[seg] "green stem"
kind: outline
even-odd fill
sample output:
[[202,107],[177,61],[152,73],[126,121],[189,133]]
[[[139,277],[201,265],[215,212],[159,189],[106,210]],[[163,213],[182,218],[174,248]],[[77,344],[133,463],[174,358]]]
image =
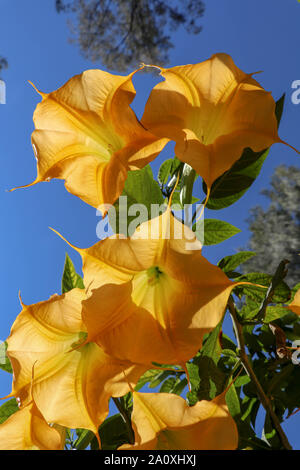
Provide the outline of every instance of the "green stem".
[[234,303],[231,297],[230,298],[228,304],[229,311],[231,316],[236,337],[241,360],[244,367],[248,375],[254,384],[256,388],[261,403],[266,411],[270,416],[283,446],[287,450],[293,450],[282,428],[279,420],[273,409],[272,403],[264,391],[250,363],[248,356],[246,352],[246,346],[243,333],[243,328],[239,321]]

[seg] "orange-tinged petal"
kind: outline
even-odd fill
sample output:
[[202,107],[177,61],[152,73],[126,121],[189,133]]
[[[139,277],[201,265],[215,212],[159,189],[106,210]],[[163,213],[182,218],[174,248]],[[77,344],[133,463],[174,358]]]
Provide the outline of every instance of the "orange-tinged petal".
[[64,446],[64,441],[62,433],[53,426],[49,426],[39,411],[35,404],[31,402],[31,403],[16,412],[8,418],[5,422],[0,425],[0,450],[62,450]]
[[136,94],[131,80],[135,72],[127,76],[118,76],[99,70],[89,70],[73,77],[59,89],[51,93],[40,93],[43,101],[37,105],[34,115],[35,130],[32,135],[32,142],[37,162],[37,178],[32,184],[54,178],[64,179],[67,190],[76,195],[94,207],[115,202],[122,192],[127,175],[128,170],[141,168],[154,159],[167,143],[168,139],[160,139],[148,132],[137,119],[130,105]]
[[61,296],[53,296],[47,301],[29,306],[23,306],[23,310],[19,315],[14,323],[8,341],[7,354],[11,361],[14,372],[13,388],[12,394],[25,402],[30,392],[39,409],[47,421],[71,428],[85,428],[97,432],[98,427],[108,414],[108,401],[111,396],[122,396],[129,391],[128,380],[135,384],[145,369],[120,361],[111,358],[97,345],[93,343],[86,343],[85,327],[81,318],[81,303],[85,296],[84,290],[75,289]]
[[199,244],[193,232],[176,219],[168,209],[164,214],[141,225],[131,238],[123,239],[108,238],[87,249],[78,249],[83,259],[84,282],[88,289],[88,298],[82,302],[84,322],[87,328],[89,340],[97,342],[108,353],[122,360],[128,360],[134,363],[149,365],[153,362],[173,364],[179,364],[188,360],[201,348],[203,336],[217,325],[223,316],[231,290],[236,284],[230,281],[221,269],[211,264],[202,256]]
[[202,400],[190,408],[184,399],[178,395],[163,393],[143,393],[133,392],[133,405],[132,422],[136,441],[134,445],[125,444],[118,449],[135,450],[139,449],[148,450],[235,450],[238,445],[238,436],[236,424],[230,415],[225,400],[225,393],[210,401]]
[[292,311],[298,315],[300,315],[300,288],[296,293],[292,302],[291,302],[285,307]]
[[175,153],[183,161],[191,165],[204,179],[208,187],[240,157],[244,148],[249,147],[256,151],[261,151],[276,142],[281,142],[277,132],[277,122],[275,114],[275,102],[270,93],[264,90],[257,81],[252,78],[252,74],[246,74],[235,65],[231,57],[226,54],[215,54],[209,60],[193,65],[179,66],[167,69],[161,69],[161,75],[166,79],[154,87],[145,108],[144,114],[141,122],[153,133],[160,137],[168,137],[176,142]]

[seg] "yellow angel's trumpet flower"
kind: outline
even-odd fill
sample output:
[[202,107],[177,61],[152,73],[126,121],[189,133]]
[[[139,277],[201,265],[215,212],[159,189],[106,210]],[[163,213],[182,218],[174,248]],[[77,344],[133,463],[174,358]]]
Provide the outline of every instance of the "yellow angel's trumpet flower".
[[110,355],[139,364],[151,365],[153,361],[162,364],[182,364],[194,356],[201,347],[204,335],[214,329],[223,317],[230,293],[237,284],[229,280],[222,270],[209,262],[201,255],[201,245],[191,230],[174,217],[169,208],[162,215],[140,225],[131,238],[123,239],[113,236],[102,241],[87,249],[74,248],[81,254],[83,261],[84,282],[88,289],[88,298],[82,302],[84,322],[87,328],[89,341],[94,341]]
[[0,450],[62,450],[64,447],[64,431],[54,426],[49,426],[35,404],[36,403],[31,402],[14,413],[4,422],[0,426]]
[[166,144],[168,140],[158,138],[146,130],[137,119],[130,105],[135,95],[132,78],[136,71],[127,76],[118,76],[99,70],[89,70],[75,76],[59,89],[50,93],[39,92],[42,97],[42,102],[38,104],[33,117],[35,129],[32,135],[32,142],[37,162],[37,178],[28,186],[55,178],[63,179],[67,190],[95,207],[114,203],[122,192],[128,171],[141,168],[154,159]]
[[132,424],[135,435],[135,443],[122,445],[118,450],[235,450],[238,445],[238,434],[235,422],[229,413],[225,400],[225,392],[211,401],[202,400],[190,408],[183,398],[177,395],[165,393],[145,393],[133,392],[133,401]]
[[259,83],[253,78],[253,74],[246,74],[236,66],[230,56],[223,53],[213,55],[210,59],[200,63],[192,65],[177,66],[172,68],[159,68],[165,80],[155,86],[150,95],[141,121],[144,126],[159,137],[166,137],[176,142],[175,151],[178,158],[191,166],[205,181],[209,191],[214,181],[234,164],[241,156],[244,148],[249,147],[256,152],[261,151],[276,143],[284,143],[277,134],[277,120],[275,114],[275,102],[270,92],[265,91]]
[[[16,319],[12,327],[10,335],[7,340],[7,353],[13,368],[13,384],[11,396],[19,397],[22,405],[26,405],[31,394],[38,408],[48,423],[54,423],[70,428],[85,428],[97,433],[99,425],[103,422],[109,412],[108,403],[111,396],[122,396],[129,391],[128,381],[135,384],[145,369],[128,363],[116,360],[109,356],[96,344],[85,341],[87,334],[81,315],[82,308],[81,304],[85,296],[84,290],[74,289],[61,296],[55,295],[46,301],[27,306],[22,303],[23,309]],[[126,372],[126,381],[124,376]]]

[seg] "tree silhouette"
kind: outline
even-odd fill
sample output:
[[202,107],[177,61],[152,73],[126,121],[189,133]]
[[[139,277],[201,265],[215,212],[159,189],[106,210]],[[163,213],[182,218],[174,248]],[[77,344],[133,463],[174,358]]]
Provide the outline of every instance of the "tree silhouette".
[[244,272],[267,272],[272,274],[282,259],[288,259],[290,262],[288,266],[288,274],[286,280],[291,287],[299,283],[300,259],[300,169],[296,167],[290,166],[280,165],[275,171],[271,179],[271,189],[261,191],[270,201],[269,207],[265,210],[258,206],[251,209],[251,215],[248,220],[251,237],[248,243],[248,249],[257,253],[257,255],[249,260],[244,264]]
[[69,14],[74,18],[71,24],[72,42],[76,43],[85,57],[94,61],[101,61],[104,66],[114,70],[125,71],[130,67],[136,67],[140,62],[153,63],[160,65],[167,63],[169,59],[169,52],[173,45],[169,34],[180,26],[184,27],[189,33],[198,34],[202,28],[199,22],[204,13],[204,3],[200,0],[95,0],[56,0],[56,8],[58,12],[64,12]]

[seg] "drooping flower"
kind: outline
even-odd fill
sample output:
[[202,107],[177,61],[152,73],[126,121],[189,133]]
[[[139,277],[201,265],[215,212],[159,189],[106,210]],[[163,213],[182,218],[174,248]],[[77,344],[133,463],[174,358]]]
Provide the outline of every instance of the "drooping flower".
[[[60,296],[52,296],[49,300],[28,306],[23,304],[23,309],[13,324],[8,340],[7,354],[12,364],[14,374],[12,391],[11,395],[19,398],[21,404],[26,404],[31,394],[38,408],[47,422],[71,428],[85,428],[97,433],[98,427],[106,417],[108,413],[108,403],[111,396],[122,396],[129,391],[128,379],[135,384],[145,369],[111,358],[95,343],[87,343],[83,344],[86,338],[86,328],[81,317],[81,303],[85,296],[84,290],[75,289]],[[123,377],[125,371],[127,380]]]
[[190,408],[183,398],[177,395],[165,393],[145,393],[133,392],[133,401],[132,424],[135,435],[135,445],[123,444],[118,450],[235,450],[238,445],[238,434],[235,422],[229,413],[225,400],[225,393],[220,395],[211,401],[202,400]]
[[195,234],[172,215],[169,208],[164,214],[140,225],[131,238],[123,239],[114,236],[101,241],[87,249],[74,248],[81,254],[83,261],[84,282],[88,289],[88,297],[83,302],[83,318],[87,328],[88,340],[94,341],[108,353],[123,360],[128,360],[134,363],[151,365],[153,361],[162,364],[182,364],[194,356],[201,346],[204,335],[212,330],[222,319],[231,290],[236,284],[230,281],[221,269],[211,264],[202,256],[200,243],[195,239]]
[[0,425],[0,450],[62,450],[64,447],[64,433],[60,430],[53,426],[49,426],[34,403],[31,402],[14,413],[5,422]]
[[265,91],[259,83],[253,78],[253,74],[246,74],[236,66],[230,56],[223,53],[219,53],[212,56],[209,60],[193,65],[177,66],[169,69],[161,68],[161,75],[166,79],[154,87],[147,102],[141,122],[150,131],[160,137],[166,137],[176,142],[175,153],[180,160],[190,165],[205,181],[209,189],[215,180],[232,166],[234,162],[240,158],[244,148],[249,147],[256,152],[266,149],[276,142],[283,142],[278,136],[275,112],[275,102],[270,92]]
[[134,72],[127,76],[118,76],[99,70],[87,70],[81,74],[73,77],[59,89],[50,93],[39,92],[42,97],[42,102],[38,104],[33,117],[36,128],[32,135],[32,142],[37,162],[37,178],[28,186],[55,178],[64,179],[67,190],[94,207],[115,202],[122,192],[128,171],[141,168],[154,159],[167,143],[167,139],[159,139],[146,130],[137,119],[130,105],[135,95],[132,79]]

